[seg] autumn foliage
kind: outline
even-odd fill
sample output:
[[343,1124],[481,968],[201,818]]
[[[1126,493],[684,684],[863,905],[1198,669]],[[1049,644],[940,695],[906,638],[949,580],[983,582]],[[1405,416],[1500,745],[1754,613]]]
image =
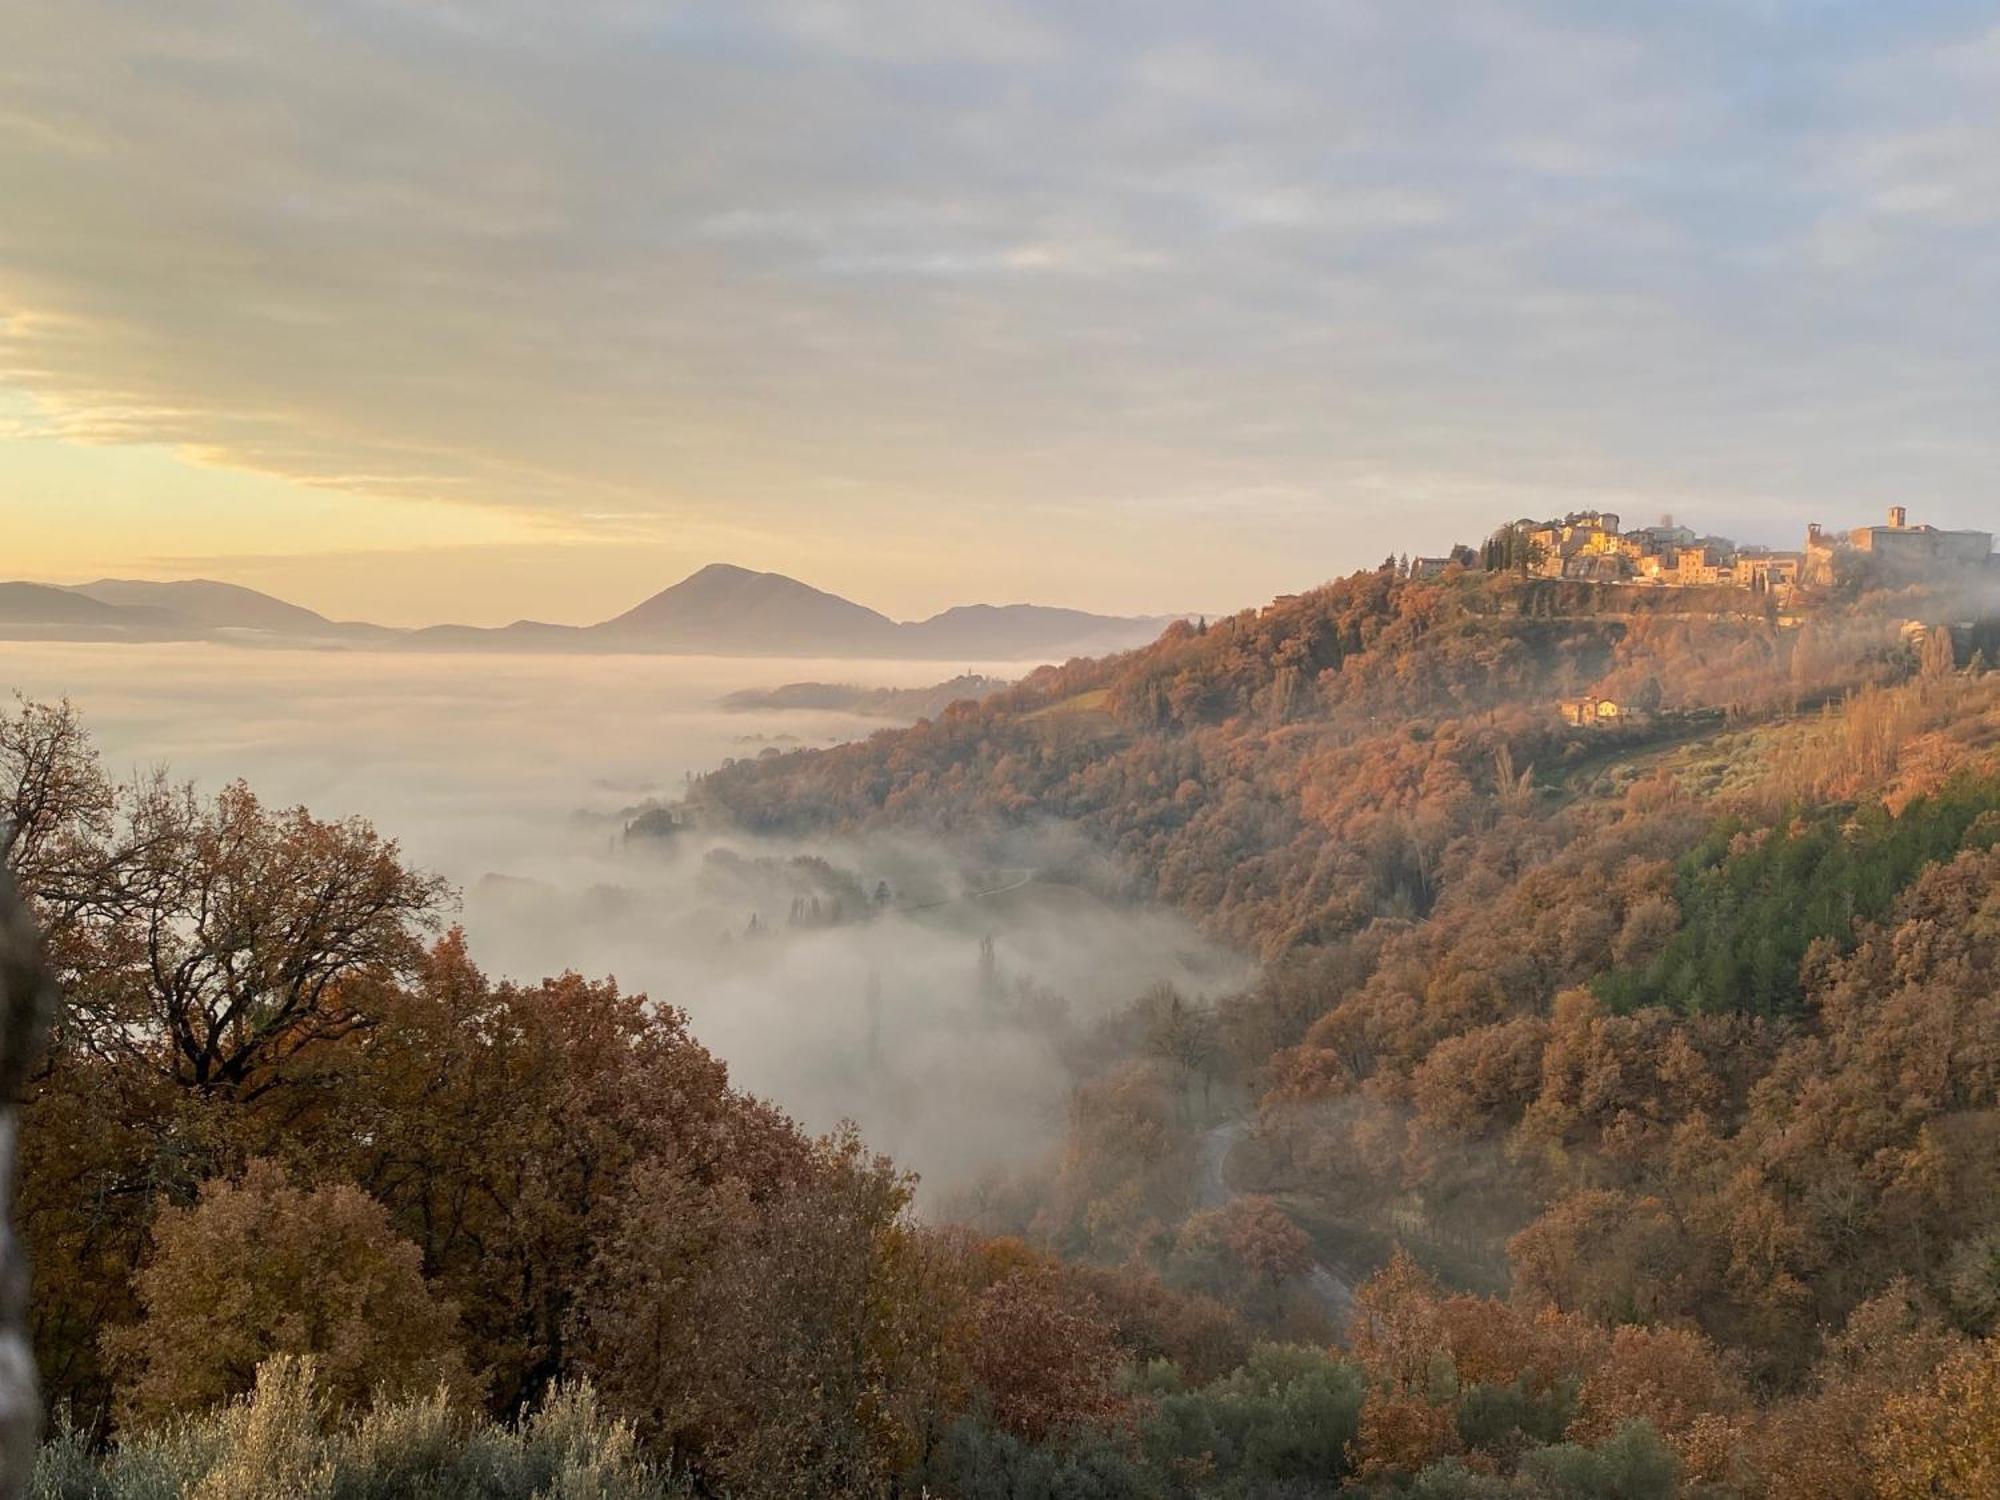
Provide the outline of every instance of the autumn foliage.
[[[730,765],[695,784],[687,814],[785,834],[915,827],[981,848],[1063,819],[1104,855],[1047,874],[1173,903],[1263,962],[1242,992],[1206,1000],[1154,991],[1051,1051],[1075,1075],[1062,1147],[981,1191],[957,1229],[915,1217],[907,1179],[850,1133],[819,1140],[737,1088],[673,1008],[572,973],[532,985],[492,981],[448,924],[448,894],[370,827],[265,807],[242,786],[205,799],[158,778],[109,782],[68,710],[27,704],[0,720],[6,858],[46,924],[68,1003],[23,1109],[20,1215],[38,1264],[37,1357],[92,1434],[252,1396],[260,1359],[312,1357],[315,1399],[399,1411],[414,1388],[507,1421],[588,1381],[621,1433],[706,1493],[734,1495],[1531,1496],[1875,1497],[1989,1495],[2000,1478],[2000,686],[1970,642],[1907,646],[1901,621],[1962,606],[1912,592],[1817,602],[1798,619],[1462,569],[1421,580],[1392,565],[1099,662],[1074,662],[869,743]],[[1589,691],[1638,710],[1602,727],[1564,723],[1555,701]]]
[[25,1101],[20,1214],[41,1270],[33,1311],[39,1358],[56,1397],[85,1422],[112,1419],[127,1436],[253,1396],[263,1369],[278,1383],[245,1421],[290,1408],[285,1361],[311,1361],[312,1419],[430,1400],[513,1418],[586,1379],[668,1470],[737,1495],[888,1494],[959,1414],[978,1406],[1036,1440],[1114,1416],[1126,1344],[1200,1368],[1240,1358],[1244,1338],[1230,1313],[1140,1273],[1073,1273],[1041,1252],[917,1223],[908,1180],[849,1133],[814,1140],[773,1107],[739,1092],[674,1009],[571,974],[534,985],[495,983],[477,968],[456,930],[438,930],[446,894],[367,827],[266,810],[242,787],[208,803],[166,783],[108,784],[67,710],[29,707],[0,721],[0,748],[23,781],[11,848],[48,925],[69,1004]]
[[134,1279],[142,1313],[136,1324],[110,1331],[106,1343],[122,1376],[123,1417],[141,1425],[175,1412],[203,1410],[241,1394],[262,1364],[276,1356],[312,1357],[321,1392],[334,1401],[361,1405],[379,1393],[411,1395],[466,1385],[454,1307],[437,1299],[425,1281],[418,1247],[395,1234],[382,1207],[351,1184],[337,1183],[301,1192],[268,1162],[252,1162],[240,1181],[211,1180],[190,1209],[164,1208],[155,1221],[153,1255]]

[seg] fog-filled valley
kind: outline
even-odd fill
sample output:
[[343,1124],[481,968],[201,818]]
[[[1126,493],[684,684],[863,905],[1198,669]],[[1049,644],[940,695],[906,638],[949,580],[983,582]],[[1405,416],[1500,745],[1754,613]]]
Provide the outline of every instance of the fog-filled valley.
[[601,1458],[625,1440],[688,1471],[650,1470],[653,1494],[1376,1500],[1798,1500],[1983,1491],[1898,1489],[1906,1453],[1944,1472],[1979,1445],[1958,1414],[2000,1387],[2000,1096],[1992,1056],[2000,839],[2000,638],[1987,563],[1915,576],[1844,551],[1819,585],[1634,587],[1536,574],[1533,538],[1512,525],[1446,561],[1385,565],[1215,621],[1175,622],[1147,649],[1052,667],[967,663],[964,699],[915,663],[408,657],[44,645],[0,659],[25,696],[0,718],[10,868],[42,928],[62,999],[46,1063],[24,1091],[20,1219],[42,1265],[32,1333],[54,1387],[80,1411],[75,1472],[141,1472],[182,1413],[220,1436],[298,1415],[289,1447],[371,1475],[419,1461],[422,1422],[502,1424],[445,1445],[461,1467],[502,1448],[529,1474],[552,1421]]
[[[509,864],[532,846],[538,858],[561,850],[569,841],[551,832],[576,813],[607,819],[650,798],[679,796],[688,778],[733,757],[865,736],[882,728],[882,721],[813,709],[730,713],[718,701],[732,692],[802,681],[854,681],[865,671],[878,686],[917,687],[940,679],[936,662],[877,662],[614,656],[569,660],[538,656],[366,655],[336,651],[231,649],[205,644],[119,645],[0,643],[0,682],[34,699],[71,698],[86,715],[109,768],[120,773],[161,765],[210,787],[242,777],[271,802],[307,804],[323,815],[366,815],[400,840],[412,858],[464,885],[489,872],[522,873]],[[992,676],[1015,677],[1025,667],[985,664]]]
[[0,1500],[2000,1500],[2000,276],[2000,13],[1993,4],[1058,4],[1048,0],[264,0],[242,6],[0,0]]
[[[0,680],[35,700],[72,699],[113,775],[163,769],[209,793],[239,778],[270,806],[304,805],[320,818],[367,817],[415,863],[451,882],[473,956],[494,975],[528,982],[572,970],[688,1011],[695,1035],[729,1064],[734,1080],[819,1132],[851,1118],[870,1143],[922,1177],[924,1205],[1045,1152],[1058,1140],[1071,1079],[1063,1057],[1097,1021],[1163,982],[1197,1000],[1242,985],[1249,966],[1176,913],[1122,899],[1117,872],[1074,833],[1050,822],[977,847],[896,835],[804,841],[672,826],[655,813],[684,794],[688,780],[734,758],[859,739],[883,729],[882,717],[819,709],[727,710],[724,697],[817,680],[882,690],[929,687],[939,676],[936,662],[670,657],[379,657],[331,651],[244,651],[211,645],[0,644]],[[994,679],[1021,676],[1032,664],[981,663]]]

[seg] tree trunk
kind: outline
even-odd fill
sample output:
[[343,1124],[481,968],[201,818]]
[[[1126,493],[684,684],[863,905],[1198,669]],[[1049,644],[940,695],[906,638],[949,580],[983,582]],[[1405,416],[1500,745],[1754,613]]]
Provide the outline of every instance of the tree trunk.
[[42,961],[39,933],[4,870],[0,870],[0,1500],[26,1495],[41,1427],[41,1413],[31,1345],[26,1324],[28,1269],[10,1223],[17,1093],[37,1055],[53,1012],[53,988]]

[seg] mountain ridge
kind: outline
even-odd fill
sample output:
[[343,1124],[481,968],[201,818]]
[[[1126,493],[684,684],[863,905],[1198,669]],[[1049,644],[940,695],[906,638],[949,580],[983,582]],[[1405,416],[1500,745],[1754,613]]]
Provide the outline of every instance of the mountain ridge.
[[336,639],[385,639],[398,633],[392,629],[363,622],[337,621],[314,611],[242,585],[204,578],[161,581],[106,578],[67,587],[68,592],[117,608],[147,610],[216,631],[260,631],[275,635]]
[[789,576],[717,561],[622,612],[592,625],[565,625],[524,618],[496,628],[448,623],[409,629],[338,620],[248,587],[209,579],[154,581],[106,578],[80,584],[0,583],[0,638],[143,642],[208,640],[243,645],[322,645],[409,651],[716,655],[993,660],[1064,659],[1122,650],[1149,642],[1178,616],[1124,617],[1032,604],[962,605],[907,623]]

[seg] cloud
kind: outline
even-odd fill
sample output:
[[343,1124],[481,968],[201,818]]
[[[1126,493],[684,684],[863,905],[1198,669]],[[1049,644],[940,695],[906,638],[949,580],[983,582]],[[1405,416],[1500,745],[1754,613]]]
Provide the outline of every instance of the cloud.
[[[2000,448],[1996,275],[1974,248],[1992,224],[1999,42],[1971,7],[1703,3],[1645,10],[1552,0],[1432,8],[1271,0],[1230,7],[974,0],[530,4],[271,0],[135,8],[102,0],[21,0],[0,39],[0,381],[35,394],[45,430],[87,441],[179,443],[211,460],[357,493],[435,497],[665,538],[694,523],[848,537],[925,528],[942,509],[1021,571],[1048,542],[1014,538],[1025,515],[1060,510],[1097,576],[1135,579],[1162,560],[1130,514],[1145,502],[1247,506],[1234,551],[1169,555],[1173,591],[1314,555],[1333,568],[1382,549],[1356,533],[1386,494],[1440,526],[1475,522],[1452,497],[1490,490],[1612,489],[1680,509],[1870,511],[1883,490],[1915,495],[1937,520],[1977,519]],[[1317,496],[1280,547],[1256,494]]]
[[775,31],[811,53],[893,65],[969,63],[976,65],[1047,65],[1061,56],[1061,43],[1055,31],[1016,6],[982,0],[966,0],[940,5],[928,0],[797,0],[757,7]]

